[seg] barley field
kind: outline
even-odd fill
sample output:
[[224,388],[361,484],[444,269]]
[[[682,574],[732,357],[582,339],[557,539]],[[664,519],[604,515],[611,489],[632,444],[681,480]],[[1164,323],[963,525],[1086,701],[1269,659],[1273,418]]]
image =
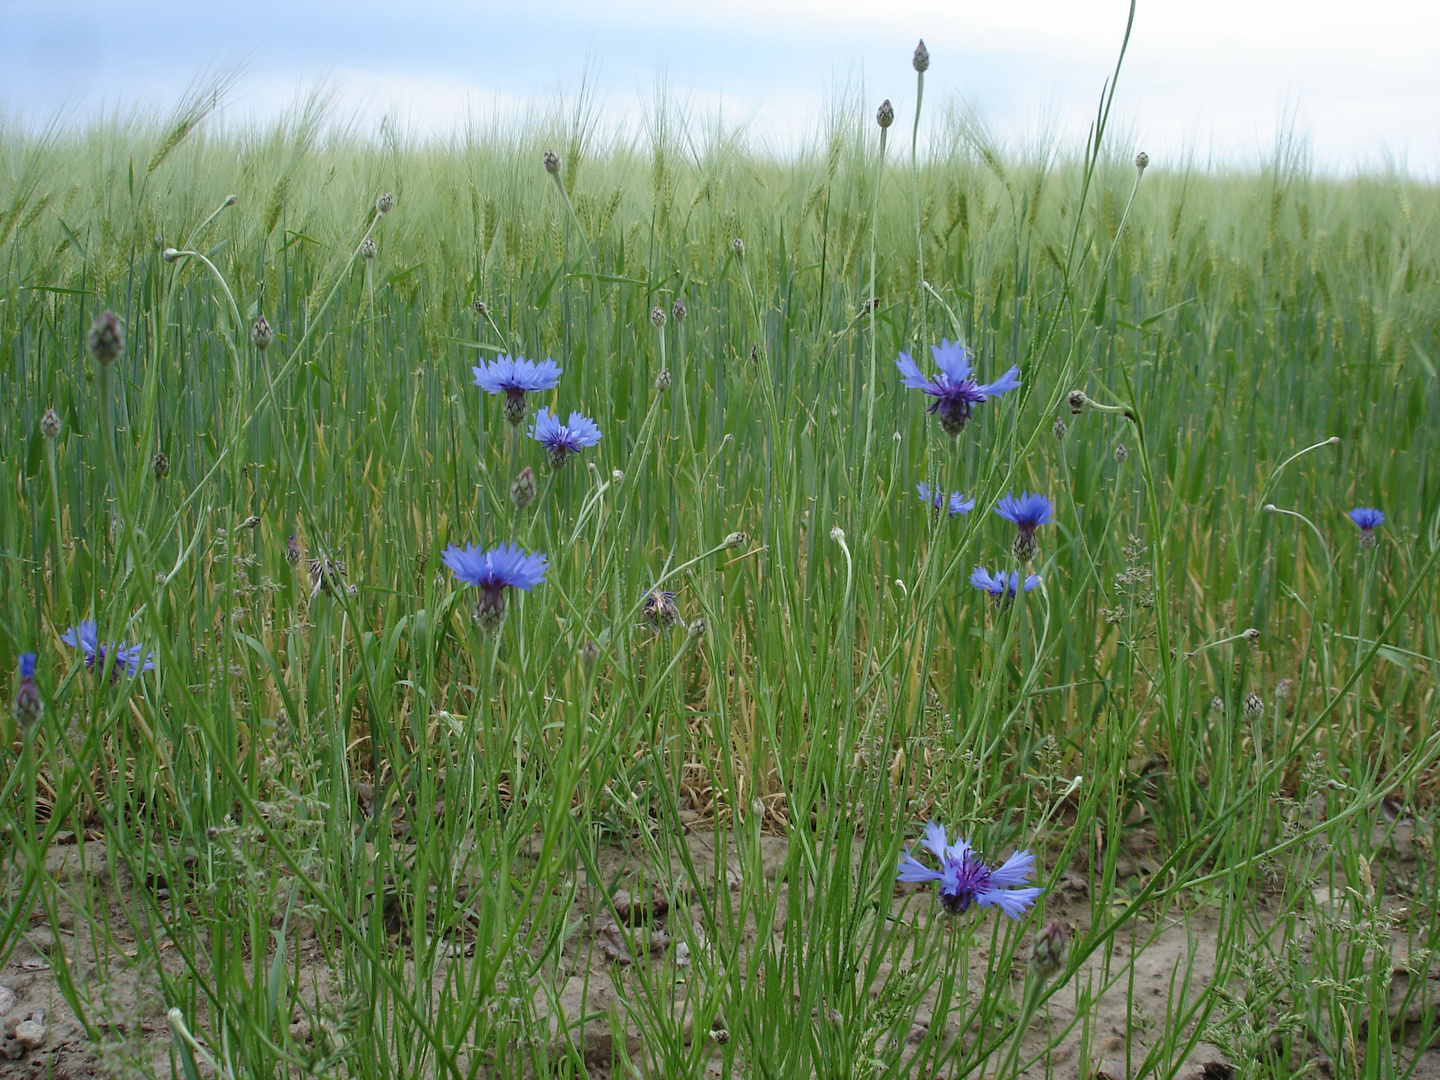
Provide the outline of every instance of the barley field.
[[0,655],[12,699],[0,766],[2,1068],[37,1076],[332,1077],[1440,1077],[1435,828],[1440,582],[1440,190],[1401,174],[1317,176],[1292,144],[1248,171],[1138,159],[1098,114],[1088,145],[1005,147],[964,111],[930,104],[918,152],[913,111],[882,130],[872,101],[843,103],[804,149],[783,158],[661,101],[628,132],[604,133],[583,100],[437,142],[350,133],[315,95],[269,128],[223,128],[209,115],[224,88],[204,85],[170,117],[122,116],[0,140]]

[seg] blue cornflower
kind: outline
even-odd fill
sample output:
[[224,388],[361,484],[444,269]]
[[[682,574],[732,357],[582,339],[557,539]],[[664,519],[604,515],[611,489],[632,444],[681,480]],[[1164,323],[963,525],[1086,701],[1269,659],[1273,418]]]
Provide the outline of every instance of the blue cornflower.
[[1375,546],[1376,540],[1374,529],[1386,521],[1386,515],[1378,509],[1362,507],[1357,507],[1349,511],[1347,515],[1361,530],[1360,547],[1367,548]]
[[480,587],[481,595],[475,606],[475,619],[484,630],[491,631],[498,629],[504,619],[506,611],[504,588],[511,587],[527,591],[544,581],[549,559],[543,553],[529,554],[518,546],[503,542],[496,547],[483,552],[474,544],[462,548],[451,544],[443,553],[442,560],[460,581]]
[[1018,560],[1024,562],[1032,558],[1036,550],[1035,532],[1038,527],[1053,520],[1053,504],[1045,495],[1025,493],[1018,498],[1008,494],[1001,498],[996,507],[996,514],[1016,525],[1018,530],[1012,549]]
[[20,677],[12,707],[13,714],[23,730],[28,731],[39,719],[43,711],[43,702],[34,681],[36,654],[32,652],[26,652],[19,658],[19,671]]
[[973,379],[969,353],[963,344],[942,339],[941,346],[931,346],[931,353],[941,373],[933,380],[925,377],[908,353],[901,352],[896,362],[905,387],[920,390],[936,399],[927,410],[936,414],[943,432],[953,436],[959,434],[971,417],[974,405],[1019,387],[1018,367],[1012,367],[994,383],[980,385]]
[[566,423],[562,424],[556,415],[550,414],[547,408],[542,407],[537,414],[530,436],[544,445],[548,453],[548,460],[552,470],[557,470],[563,466],[569,454],[578,453],[582,448],[596,445],[601,437],[601,431],[594,421],[577,411],[572,411]]
[[141,672],[154,669],[153,652],[145,653],[141,644],[128,645],[123,641],[106,645],[99,644],[96,621],[87,619],[81,622],[78,627],[73,626],[61,635],[61,640],[70,646],[81,648],[85,654],[85,666],[96,671],[103,671],[109,654],[113,654],[112,683],[118,681],[122,671],[132,677]]
[[[967,513],[974,508],[975,503],[974,499],[965,499],[960,492],[953,492],[949,497],[948,504],[949,516],[953,518]],[[937,514],[944,505],[944,494],[937,490],[933,492],[928,484],[921,483],[916,485],[916,490],[919,498],[933,507]]]
[[981,907],[996,906],[1013,919],[1019,920],[1044,890],[1038,887],[1022,887],[1032,874],[1036,858],[1028,851],[1016,851],[998,868],[992,869],[980,860],[968,842],[958,837],[954,844],[947,844],[945,827],[930,821],[920,845],[939,859],[941,870],[932,870],[911,856],[907,847],[898,868],[897,879],[904,882],[939,882],[940,901],[947,911],[958,914],[973,904]]
[[483,366],[473,366],[474,383],[490,394],[505,394],[504,415],[507,422],[513,426],[519,425],[525,417],[525,393],[551,389],[557,385],[562,371],[552,359],[536,362],[517,356],[500,355]]
[[[1007,603],[1015,597],[1020,587],[1019,572],[1014,570],[1008,572],[1001,570],[992,576],[985,568],[976,566],[969,579],[971,585],[992,595],[997,605]],[[1034,573],[1025,578],[1023,588],[1025,592],[1031,591],[1040,584],[1040,577]]]

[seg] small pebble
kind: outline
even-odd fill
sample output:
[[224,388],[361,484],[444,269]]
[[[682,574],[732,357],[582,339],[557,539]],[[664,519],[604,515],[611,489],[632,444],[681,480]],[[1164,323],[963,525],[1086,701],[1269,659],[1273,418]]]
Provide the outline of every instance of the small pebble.
[[34,1050],[44,1045],[47,1040],[47,1032],[43,1023],[39,1023],[33,1020],[26,1020],[17,1025],[15,1038],[17,1043],[28,1050]]

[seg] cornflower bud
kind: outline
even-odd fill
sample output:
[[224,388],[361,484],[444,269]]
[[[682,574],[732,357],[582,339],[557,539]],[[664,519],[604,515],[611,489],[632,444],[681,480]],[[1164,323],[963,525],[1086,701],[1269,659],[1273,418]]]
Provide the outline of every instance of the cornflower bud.
[[367,260],[371,260],[376,257],[378,248],[374,239],[370,237],[366,237],[362,242],[360,246],[360,254]]
[[666,322],[666,314],[662,307],[658,306],[653,307],[650,315],[650,319],[653,325],[658,328],[663,327]]
[[1148,154],[1142,150],[1135,156],[1134,164],[1140,174],[1147,168],[1150,161]]
[[169,468],[169,458],[162,452],[158,452],[151,458],[150,467],[152,473],[157,481],[161,481],[165,479],[168,474]]
[[654,384],[656,390],[660,392],[668,391],[672,384],[672,376],[669,368],[664,368],[657,374]]
[[232,193],[226,196],[223,202],[223,206],[227,207],[234,206],[238,201],[238,196]]
[[879,127],[883,130],[887,129],[893,124],[894,118],[894,109],[889,99],[885,99],[878,108],[876,116],[876,121]]
[[57,413],[53,407],[47,409],[40,420],[40,432],[44,438],[55,438],[60,431],[61,423]]
[[843,543],[846,534],[842,528],[837,525],[833,527],[830,533],[830,537],[833,542],[839,543]]
[[579,650],[579,656],[581,663],[587,671],[594,669],[600,657],[600,650],[598,644],[593,640],[587,640]]
[[1057,416],[1052,427],[1052,433],[1057,440],[1063,441],[1068,433],[1068,427],[1062,417]]
[[1128,459],[1128,452],[1123,443],[1116,445],[1113,455],[1115,461],[1122,464]]
[[1259,639],[1261,632],[1258,628],[1252,628],[1245,629],[1241,636],[1248,642],[1253,642]]
[[248,515],[237,528],[242,529],[253,529],[259,526],[261,520],[258,515]]
[[671,315],[678,322],[683,322],[687,315],[687,310],[686,306],[681,298],[677,296],[672,306]]
[[734,531],[726,536],[722,544],[723,548],[737,548],[745,546],[748,540],[747,534],[742,531]]
[[731,248],[734,255],[738,258],[742,258],[745,253],[745,245],[741,238],[737,237],[731,240]]
[[285,556],[286,562],[292,566],[298,565],[301,561],[302,555],[295,536],[291,534],[288,538]]
[[251,340],[255,347],[262,352],[268,349],[274,338],[273,330],[263,314],[257,317],[252,325],[250,334]]
[[532,468],[527,466],[516,475],[509,488],[509,497],[517,510],[523,510],[535,499],[537,492],[536,478]]
[[921,38],[912,58],[912,65],[917,72],[922,74],[927,70],[930,65],[930,56],[923,40]]
[[1251,692],[1244,700],[1243,711],[1245,719],[1252,721],[1256,720],[1262,715],[1264,707],[1263,700],[1258,693]]
[[88,351],[97,365],[106,367],[125,350],[125,338],[123,328],[118,318],[113,311],[107,310],[96,317],[88,334],[87,341]]
[[1283,679],[1276,685],[1274,693],[1277,700],[1285,700],[1290,696],[1292,685],[1290,679]]
[[547,173],[555,177],[560,173],[561,161],[558,155],[552,150],[546,149],[542,158],[544,168]]
[[1088,399],[1084,392],[1080,390],[1074,390],[1069,393],[1067,400],[1072,414],[1077,415],[1081,413]]
[[177,261],[180,256],[179,250],[173,247],[166,247],[161,254],[164,261],[168,263],[173,263]]
[[483,299],[478,298],[473,301],[473,306],[476,312],[483,317],[488,314],[488,307]]
[[700,617],[691,622],[687,629],[688,636],[692,639],[700,639],[708,632],[708,622],[704,617]]
[[1050,921],[1038,932],[1032,942],[1029,959],[1029,967],[1043,983],[1064,969],[1067,943],[1064,927],[1058,921]]
[[1217,717],[1221,716],[1225,711],[1225,704],[1223,699],[1219,695],[1212,697],[1209,708],[1212,714]]
[[394,202],[394,195],[390,192],[386,192],[377,197],[375,206],[377,211],[381,214],[387,214],[393,208]]

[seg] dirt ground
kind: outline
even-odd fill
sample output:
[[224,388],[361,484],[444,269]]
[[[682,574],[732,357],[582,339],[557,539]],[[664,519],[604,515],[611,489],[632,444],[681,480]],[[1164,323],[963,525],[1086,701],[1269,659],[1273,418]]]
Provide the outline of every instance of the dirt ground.
[[[59,917],[64,949],[57,951],[51,928],[38,910],[0,975],[0,1077],[48,1077],[80,1079],[135,1074],[134,1067],[146,1061],[158,1077],[171,1076],[171,1034],[152,976],[130,961],[135,952],[120,940],[121,955],[96,955],[85,930],[62,906]],[[1035,1078],[1128,1080],[1139,1075],[1149,1033],[1157,1032],[1180,979],[1197,993],[1214,973],[1216,930],[1214,914],[1201,906],[1180,918],[1162,915],[1160,923],[1137,919],[1104,951],[1094,952],[1032,1022],[1024,1050],[1042,1056],[1024,1075]],[[598,889],[581,890],[574,917],[585,928],[567,943],[556,985],[535,992],[534,1009],[554,1033],[564,1026],[579,1043],[590,1075],[608,1076],[619,1049],[612,1040],[624,1030],[626,1055],[643,1068],[647,1053],[635,1028],[621,1019],[592,1019],[580,1028],[580,1016],[608,1012],[624,1018],[617,987],[640,944],[649,952],[637,962],[661,958],[685,969],[689,947],[675,930],[677,917],[699,921],[700,909],[657,903],[637,891],[644,868],[617,847],[600,867],[609,881],[630,879],[638,894],[614,896],[625,926],[618,925],[609,904],[597,904]],[[117,896],[136,886],[121,872],[111,881],[101,842],[90,842],[83,853],[75,846],[53,848],[46,869],[62,888],[87,883]],[[105,988],[92,1009],[106,1025],[99,1040],[91,1043],[62,997],[51,961],[62,953],[71,958],[71,974],[80,984]],[[1046,900],[1047,916],[1082,933],[1088,928],[1091,906],[1085,876],[1067,872]],[[1178,1068],[1181,1080],[1224,1080],[1251,1072],[1216,1048],[1200,1042]],[[312,925],[301,924],[295,937],[307,999],[334,993]],[[953,1022],[931,1015],[929,999],[912,1027],[911,1042],[918,1044],[933,1024],[946,1023],[944,1041],[967,1037]],[[691,856],[705,880],[713,880],[714,850],[705,832],[690,835]],[[1412,1076],[1417,1080],[1440,1080],[1440,1048],[1421,1051]],[[927,910],[922,886],[896,885],[894,909]],[[783,838],[763,837],[764,873],[771,878],[786,856]],[[1088,1006],[1088,1023],[1077,1023],[1048,1055],[1049,1032],[1064,1030],[1076,1017],[1079,997],[1089,991],[1097,993]],[[181,959],[167,941],[160,949],[161,964],[177,975],[184,969]],[[1347,1071],[1316,1055],[1312,1072],[1322,1078],[1347,1075]],[[1344,896],[1315,896],[1316,913],[1337,915]],[[1131,879],[1146,872],[1145,860],[1126,858],[1122,868]],[[37,1022],[45,1032],[44,1044],[28,1050],[16,1033],[34,1038]],[[291,1034],[303,1042],[310,1035],[308,1021],[296,1014]],[[732,863],[723,873],[738,888],[741,867]],[[718,1047],[709,1073],[722,1075]],[[1019,997],[1023,972],[1016,970],[1015,994]],[[1107,960],[1113,982],[1105,986]]]

